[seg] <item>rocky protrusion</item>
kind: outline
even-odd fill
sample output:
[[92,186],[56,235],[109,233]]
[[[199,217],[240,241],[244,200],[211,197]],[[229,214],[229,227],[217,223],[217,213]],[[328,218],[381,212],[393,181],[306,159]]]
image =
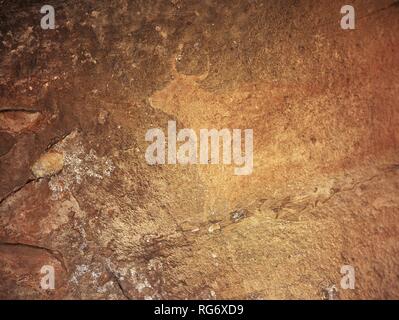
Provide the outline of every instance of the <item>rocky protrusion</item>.
[[53,151],[49,151],[41,156],[34,164],[32,167],[32,172],[36,178],[48,177],[58,173],[62,170],[64,163],[64,155],[61,153]]
[[16,111],[4,111],[0,112],[0,129],[12,133],[17,133],[21,132],[25,130],[33,130],[37,126],[40,121],[41,117],[41,112],[31,112],[15,110]]
[[0,132],[0,157],[8,153],[15,143],[16,142],[14,137],[8,133],[4,132]]
[[241,209],[234,211],[230,213],[230,218],[233,223],[237,222],[245,218],[248,214],[248,210],[244,209]]

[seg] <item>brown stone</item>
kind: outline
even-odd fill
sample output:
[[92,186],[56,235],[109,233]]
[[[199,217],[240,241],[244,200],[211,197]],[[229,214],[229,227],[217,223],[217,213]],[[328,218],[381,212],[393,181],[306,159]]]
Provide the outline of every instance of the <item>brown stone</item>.
[[41,156],[34,164],[32,167],[32,172],[36,178],[47,177],[56,174],[62,170],[64,163],[64,157],[62,153],[55,152],[53,151],[49,151]]

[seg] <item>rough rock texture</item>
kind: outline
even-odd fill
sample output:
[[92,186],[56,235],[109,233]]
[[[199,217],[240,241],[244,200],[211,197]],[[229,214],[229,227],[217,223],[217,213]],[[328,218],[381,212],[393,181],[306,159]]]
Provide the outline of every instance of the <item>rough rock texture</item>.
[[[343,299],[399,299],[399,81],[399,4],[393,0],[369,1],[352,0],[356,13],[356,30],[342,30],[339,25],[342,1],[200,1],[188,0],[126,1],[52,1],[56,14],[56,30],[40,29],[40,1],[3,1],[0,7],[0,298],[67,299],[181,299],[185,298],[224,299],[324,299],[333,285],[338,289],[333,297]],[[232,165],[179,165],[149,166],[145,160],[145,132],[151,128],[166,128],[168,120],[176,120],[179,128],[252,128],[254,132],[254,173],[249,176],[234,176]],[[356,290],[343,290],[340,286],[342,265],[353,265],[356,271]],[[55,272],[55,290],[43,290],[40,286],[42,265],[53,265]],[[49,154],[63,155],[39,174],[31,172]]]

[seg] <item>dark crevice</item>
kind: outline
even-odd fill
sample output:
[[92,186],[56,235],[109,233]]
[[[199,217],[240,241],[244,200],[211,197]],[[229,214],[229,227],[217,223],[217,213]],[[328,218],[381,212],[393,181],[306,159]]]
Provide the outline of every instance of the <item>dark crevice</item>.
[[13,112],[17,112],[34,113],[42,113],[42,111],[34,109],[18,108],[3,108],[5,109],[0,109],[0,113]]
[[72,130],[58,137],[55,137],[47,146],[45,150],[46,151],[50,150],[51,148],[62,141],[71,134],[74,130]]
[[41,180],[39,179],[41,178],[35,179],[31,179],[33,178],[29,179],[22,185],[15,188],[10,192],[3,197],[0,201],[0,206],[2,205],[4,201],[5,201],[10,197],[14,195],[14,194],[18,192],[22,189],[27,185],[35,181]]

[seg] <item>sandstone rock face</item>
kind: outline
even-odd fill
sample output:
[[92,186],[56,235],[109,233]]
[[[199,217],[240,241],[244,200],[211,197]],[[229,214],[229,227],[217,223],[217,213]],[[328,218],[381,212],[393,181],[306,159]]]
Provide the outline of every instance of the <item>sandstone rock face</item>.
[[[36,2],[10,3],[0,14],[0,242],[0,299],[393,299],[399,297],[399,108],[399,63],[396,51],[399,46],[399,8],[393,0],[355,2],[356,30],[342,30],[339,26],[341,2],[311,1],[73,1],[55,5],[57,28],[42,31],[38,18],[39,6]],[[149,165],[145,159],[147,130],[154,128],[166,129],[169,121],[176,121],[178,129],[254,129],[254,167],[251,175],[235,176],[233,164],[188,165]],[[355,270],[355,289],[342,287],[342,270],[349,266]],[[44,280],[53,271],[54,289]]]

